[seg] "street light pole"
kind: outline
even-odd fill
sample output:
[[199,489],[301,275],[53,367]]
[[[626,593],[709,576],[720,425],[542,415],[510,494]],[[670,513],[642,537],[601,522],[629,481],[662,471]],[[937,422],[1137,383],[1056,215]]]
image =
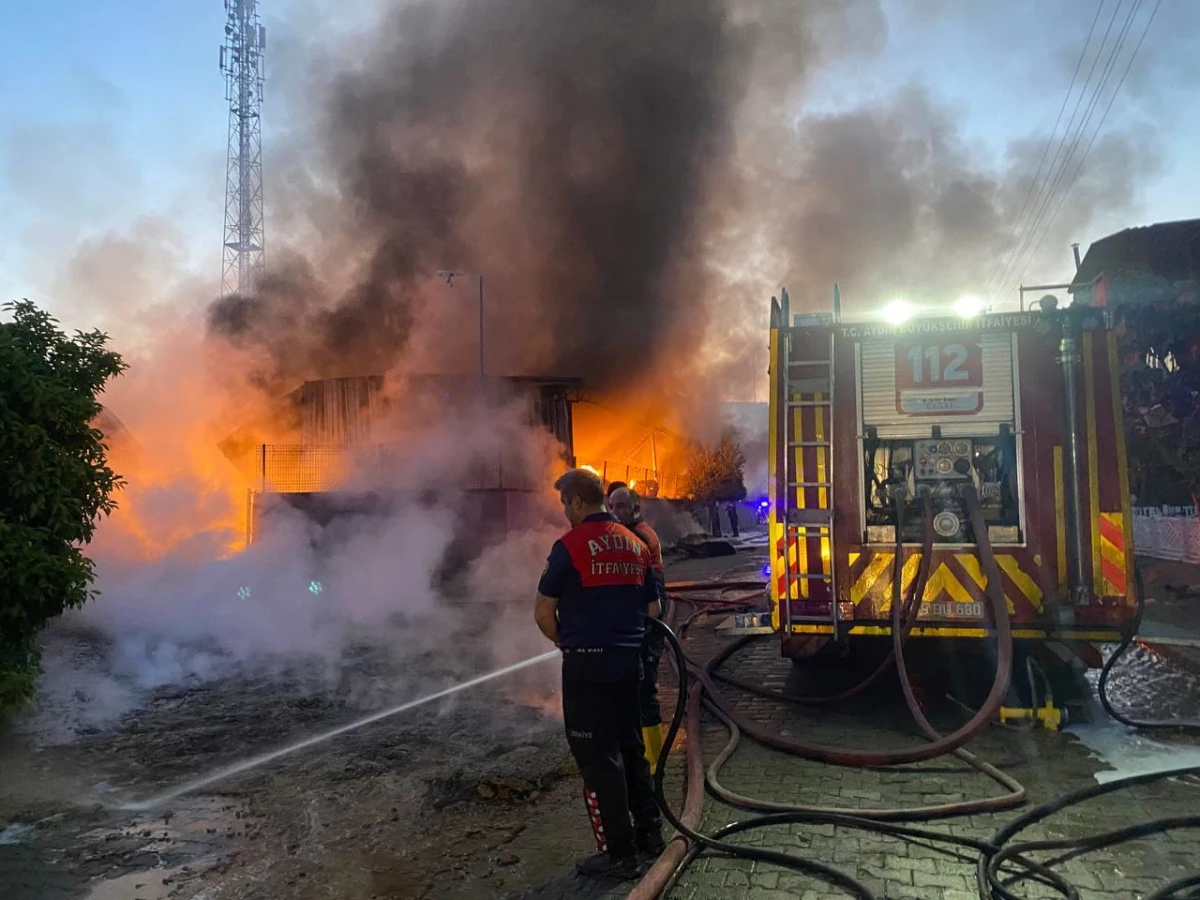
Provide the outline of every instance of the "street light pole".
[[485,398],[485,382],[484,305],[484,276],[479,274],[479,299],[478,322],[479,333],[478,338],[479,366],[479,387],[481,403]]
[[[478,336],[479,400],[482,407],[486,399],[485,382],[485,350],[484,327],[484,300],[485,296],[484,281],[484,276],[479,273],[478,278],[479,289],[478,298]],[[453,278],[457,275],[464,275],[468,273],[444,269],[437,271],[437,276],[445,279],[448,286],[453,287]]]

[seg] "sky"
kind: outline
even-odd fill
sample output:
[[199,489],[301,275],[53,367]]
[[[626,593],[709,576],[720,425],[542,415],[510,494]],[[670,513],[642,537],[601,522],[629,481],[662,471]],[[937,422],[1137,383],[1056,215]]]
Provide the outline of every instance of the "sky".
[[[0,299],[31,297],[73,325],[89,325],[89,300],[64,287],[63,271],[82,254],[127,254],[130,287],[120,280],[96,286],[100,297],[190,278],[201,290],[219,285],[227,118],[223,79],[217,65],[226,12],[218,0],[58,0],[50,14],[32,4],[9,4],[0,40],[0,253]],[[845,60],[823,67],[797,116],[859,105],[909,83],[925,86],[952,109],[976,159],[1001,166],[1009,141],[1049,130],[1055,120],[1099,0],[881,0],[885,21],[872,53],[849,46]],[[1160,170],[1137,185],[1136,207],[1092,223],[1072,238],[1084,244],[1126,226],[1200,216],[1200,119],[1190,112],[1200,78],[1200,35],[1193,0],[1164,0],[1104,129],[1148,136],[1162,153]],[[368,15],[373,3],[336,3],[332,0],[263,0],[262,14],[268,30],[268,102],[264,114],[266,167],[272,165],[273,113],[272,36],[336,13],[341,21]],[[1063,271],[1026,272],[1032,281],[1069,277],[1069,247],[1062,247]],[[1146,1],[1132,33],[1138,35],[1155,1]],[[112,249],[104,242],[114,235],[133,238]],[[863,21],[863,29],[882,27],[876,18]],[[1101,28],[1117,0],[1107,0]]]

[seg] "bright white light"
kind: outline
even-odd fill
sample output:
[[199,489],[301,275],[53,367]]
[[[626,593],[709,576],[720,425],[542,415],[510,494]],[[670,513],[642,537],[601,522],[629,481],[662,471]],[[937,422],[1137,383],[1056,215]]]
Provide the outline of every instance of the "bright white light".
[[895,299],[888,303],[884,308],[882,312],[883,318],[891,324],[896,325],[902,324],[911,318],[914,312],[913,306],[901,299]]
[[985,308],[985,304],[980,298],[970,295],[965,295],[958,299],[954,305],[954,310],[957,315],[963,318],[972,318],[984,312]]

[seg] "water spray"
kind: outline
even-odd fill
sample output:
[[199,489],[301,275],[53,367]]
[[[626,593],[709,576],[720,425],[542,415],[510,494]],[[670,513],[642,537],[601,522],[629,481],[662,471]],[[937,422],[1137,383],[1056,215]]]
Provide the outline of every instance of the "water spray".
[[411,700],[281,748],[225,767],[159,795],[143,801],[121,804],[118,808],[124,811],[141,812],[152,810],[192,792],[274,761],[287,755],[398,714],[560,656],[557,649],[479,676],[417,699]]

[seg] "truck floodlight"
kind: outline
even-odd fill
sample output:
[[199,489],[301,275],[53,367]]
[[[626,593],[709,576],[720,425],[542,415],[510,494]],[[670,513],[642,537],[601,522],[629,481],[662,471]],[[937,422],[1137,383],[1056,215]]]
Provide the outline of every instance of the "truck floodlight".
[[968,319],[976,317],[985,311],[985,304],[983,300],[976,296],[970,295],[964,295],[957,300],[954,305],[954,311],[959,317]]
[[883,318],[892,325],[900,325],[912,318],[915,311],[911,304],[902,299],[894,299],[885,306],[882,312]]

